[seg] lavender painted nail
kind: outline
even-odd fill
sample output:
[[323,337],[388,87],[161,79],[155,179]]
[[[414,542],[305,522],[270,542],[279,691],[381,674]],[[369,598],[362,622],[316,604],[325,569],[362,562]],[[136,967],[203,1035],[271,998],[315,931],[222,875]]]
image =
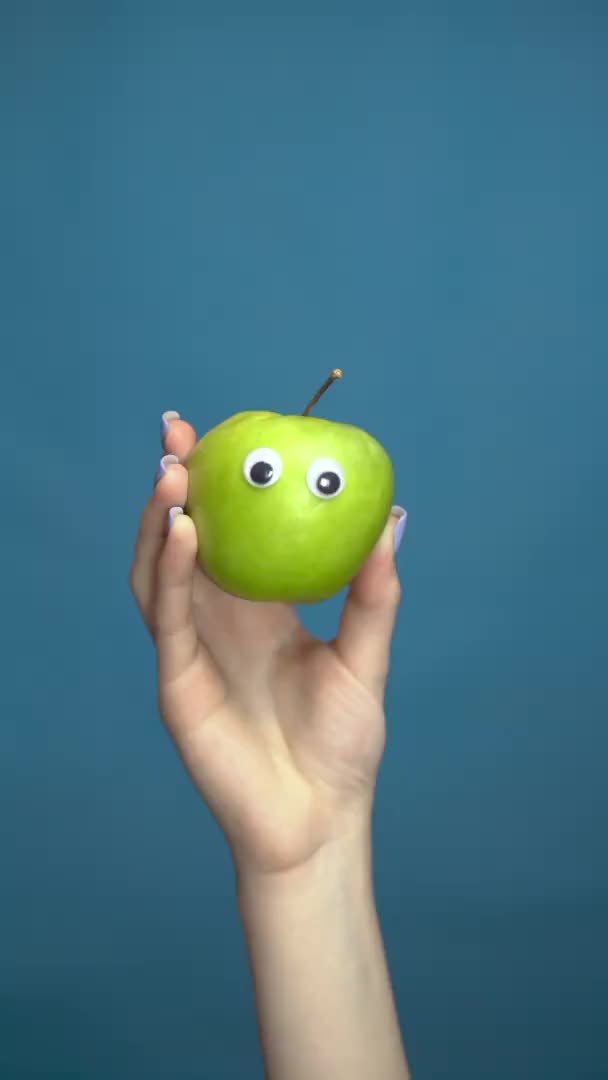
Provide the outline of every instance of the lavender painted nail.
[[167,467],[170,465],[179,463],[179,459],[176,455],[168,454],[161,458],[156,470],[154,478],[154,485],[157,484],[161,477],[165,475]]
[[407,512],[402,506],[394,505],[391,510],[392,515],[398,518],[393,535],[394,549],[395,555],[398,550],[403,539],[407,521]]
[[164,441],[167,434],[170,422],[176,419],[180,419],[180,414],[176,411],[165,411],[161,417],[161,442]]
[[183,508],[179,506],[175,506],[170,508],[168,512],[167,519],[167,523],[169,530],[175,518],[175,517],[184,513]]

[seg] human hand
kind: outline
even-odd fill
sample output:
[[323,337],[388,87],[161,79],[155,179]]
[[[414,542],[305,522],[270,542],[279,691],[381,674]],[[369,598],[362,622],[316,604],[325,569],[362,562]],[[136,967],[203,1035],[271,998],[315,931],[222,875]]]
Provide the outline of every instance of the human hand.
[[204,573],[197,562],[197,537],[193,522],[181,509],[186,503],[188,476],[184,463],[196,442],[195,430],[175,414],[166,414],[163,438],[164,452],[153,492],[142,512],[129,578],[130,587],[156,648],[159,712],[187,770],[226,837],[238,869],[273,874],[304,865],[325,845],[365,826],[370,817],[375,779],[385,742],[383,699],[392,633],[401,591],[394,563],[393,546],[403,533],[406,512],[394,507],[381,539],[350,586],[335,639],[324,643],[306,632],[292,606],[278,603],[253,603],[222,592]]

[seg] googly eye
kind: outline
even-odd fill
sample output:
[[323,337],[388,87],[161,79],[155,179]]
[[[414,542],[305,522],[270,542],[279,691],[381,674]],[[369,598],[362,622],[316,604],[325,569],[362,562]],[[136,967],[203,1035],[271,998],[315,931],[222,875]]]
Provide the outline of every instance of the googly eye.
[[345,485],[345,477],[341,466],[332,459],[322,458],[313,462],[308,469],[306,479],[309,490],[318,498],[327,499],[333,498],[341,492]]
[[258,488],[267,488],[276,483],[282,473],[282,461],[277,452],[269,448],[258,448],[248,454],[243,464],[243,474],[247,482],[252,486]]

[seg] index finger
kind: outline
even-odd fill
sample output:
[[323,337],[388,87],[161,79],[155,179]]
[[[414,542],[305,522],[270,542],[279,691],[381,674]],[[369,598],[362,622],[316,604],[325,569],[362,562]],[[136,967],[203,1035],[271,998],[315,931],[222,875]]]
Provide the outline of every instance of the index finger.
[[161,421],[161,441],[166,453],[175,454],[183,463],[196,444],[197,438],[195,430],[191,424],[181,418],[180,414],[174,411],[169,411],[162,414]]

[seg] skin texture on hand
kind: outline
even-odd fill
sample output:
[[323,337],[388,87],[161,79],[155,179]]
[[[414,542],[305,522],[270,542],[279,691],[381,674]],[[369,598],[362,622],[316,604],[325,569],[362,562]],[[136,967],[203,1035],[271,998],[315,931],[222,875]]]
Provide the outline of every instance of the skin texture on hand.
[[[391,514],[380,540],[350,586],[336,636],[328,643],[314,638],[302,626],[294,609],[283,603],[253,603],[223,592],[204,574],[197,561],[197,532],[188,514],[168,511],[186,505],[188,474],[183,464],[197,441],[193,428],[175,414],[165,414],[162,461],[140,523],[128,581],[156,649],[159,710],[163,721],[190,776],[225,835],[235,861],[240,906],[254,973],[266,989],[256,999],[269,1076],[341,1080],[342,1071],[327,1071],[353,1055],[328,1056],[303,1043],[301,1072],[285,1071],[279,1043],[268,1034],[280,1002],[273,987],[285,995],[287,979],[307,995],[306,973],[298,968],[316,955],[321,968],[330,943],[314,926],[332,928],[327,913],[335,908],[335,894],[318,895],[318,867],[346,848],[363,867],[376,775],[385,740],[383,700],[392,632],[401,594],[392,546],[399,516]],[[391,1068],[384,1080],[407,1076],[400,1046],[373,903],[363,887],[356,932],[364,955],[365,981],[378,988],[370,1008],[376,1022],[363,1024],[361,988],[348,1016],[341,1015],[344,1038],[389,1039]],[[295,896],[310,898],[310,910],[297,909],[311,928],[307,957],[291,953],[288,938],[273,937],[268,918],[281,897],[285,919],[295,916]],[[326,1003],[345,999],[339,962],[325,988]],[[294,995],[293,1027],[316,1022]],[[351,889],[350,872],[341,883],[334,874],[335,889]],[[355,947],[352,941],[338,946],[338,957]],[[365,1068],[365,1045],[353,1051]],[[353,1080],[376,1073],[343,1072]],[[297,880],[307,888],[292,891],[288,885]],[[262,972],[267,969],[277,974],[270,984]]]
[[251,603],[223,592],[205,576],[196,561],[197,538],[193,523],[186,514],[177,514],[167,530],[168,510],[186,504],[187,472],[182,463],[196,443],[195,430],[181,419],[171,419],[164,442],[166,456],[152,494],[142,514],[130,576],[131,587],[157,649],[159,709],[164,722],[191,777],[222,828],[238,861],[271,872],[302,864],[354,816],[371,806],[375,776],[384,746],[383,692],[388,666],[391,634],[401,592],[393,560],[392,533],[398,520],[392,516],[381,539],[350,588],[336,638],[326,643],[314,639],[302,626],[293,607],[278,603]]

